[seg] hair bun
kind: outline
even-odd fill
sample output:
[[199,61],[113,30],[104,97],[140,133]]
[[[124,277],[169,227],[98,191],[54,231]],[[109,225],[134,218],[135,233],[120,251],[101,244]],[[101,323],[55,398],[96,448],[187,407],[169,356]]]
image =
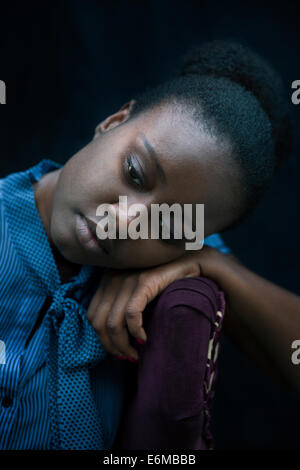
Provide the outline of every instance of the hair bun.
[[274,69],[262,58],[246,46],[232,41],[224,40],[211,41],[191,50],[184,58],[180,71],[180,76],[193,75],[212,75],[216,77],[225,77],[237,83],[255,95],[264,110],[270,119],[277,156],[278,164],[283,155],[289,153],[288,149],[284,148],[285,144],[284,140],[291,142],[291,128],[287,114],[287,106],[288,100],[285,96],[282,82],[280,77]]

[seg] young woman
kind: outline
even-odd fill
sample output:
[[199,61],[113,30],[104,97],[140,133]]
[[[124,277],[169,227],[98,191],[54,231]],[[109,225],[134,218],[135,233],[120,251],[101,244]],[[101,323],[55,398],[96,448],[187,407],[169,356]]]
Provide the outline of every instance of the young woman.
[[[26,172],[8,176],[2,181],[1,216],[3,220],[2,268],[0,290],[1,323],[0,338],[6,342],[7,362],[1,369],[2,397],[4,401],[0,423],[1,448],[108,448],[113,441],[119,418],[122,390],[122,364],[107,353],[137,360],[137,353],[130,343],[126,328],[140,341],[147,340],[142,325],[142,312],[146,304],[176,279],[201,275],[215,279],[226,294],[229,308],[227,315],[228,330],[242,342],[244,348],[259,356],[264,365],[300,388],[299,374],[290,363],[291,341],[300,335],[299,298],[250,272],[229,255],[208,246],[197,252],[185,252],[183,240],[119,239],[97,243],[95,232],[97,207],[104,202],[113,205],[119,218],[119,195],[127,195],[129,205],[142,202],[148,209],[154,203],[205,204],[205,238],[221,232],[241,222],[254,208],[268,187],[277,168],[290,152],[290,127],[280,79],[268,64],[249,49],[234,43],[217,41],[202,46],[187,58],[178,77],[132,100],[98,126],[93,140],[61,167],[46,160]],[[100,269],[106,269],[100,280]]]

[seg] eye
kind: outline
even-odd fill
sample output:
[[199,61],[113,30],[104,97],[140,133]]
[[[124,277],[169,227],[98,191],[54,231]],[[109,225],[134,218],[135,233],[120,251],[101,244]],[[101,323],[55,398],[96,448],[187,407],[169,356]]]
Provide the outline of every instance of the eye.
[[132,181],[140,188],[144,187],[143,186],[143,179],[137,169],[135,165],[134,166],[133,158],[130,156],[127,160],[127,167],[128,173]]

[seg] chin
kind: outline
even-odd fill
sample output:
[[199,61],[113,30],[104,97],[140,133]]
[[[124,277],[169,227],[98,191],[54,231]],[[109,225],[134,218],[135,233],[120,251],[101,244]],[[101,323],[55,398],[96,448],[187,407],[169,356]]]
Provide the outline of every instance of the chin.
[[64,226],[64,230],[59,229],[59,224],[52,223],[51,226],[51,239],[55,247],[58,251],[60,255],[68,261],[74,263],[78,263],[76,253],[76,249],[74,246],[74,242],[71,236],[66,231]]

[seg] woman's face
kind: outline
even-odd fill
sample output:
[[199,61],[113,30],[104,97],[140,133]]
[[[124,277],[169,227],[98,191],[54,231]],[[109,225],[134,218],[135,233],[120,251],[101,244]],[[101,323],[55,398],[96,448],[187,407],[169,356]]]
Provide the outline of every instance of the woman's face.
[[[102,242],[102,249],[91,237],[91,233],[101,218],[95,214],[98,206],[105,203],[113,206],[118,220],[120,213],[119,196],[127,196],[127,205],[142,203],[150,210],[151,204],[193,204],[204,203],[205,219],[204,231],[206,236],[219,230],[228,223],[232,214],[233,186],[233,177],[229,171],[225,170],[225,161],[228,165],[227,151],[211,136],[196,125],[188,112],[179,106],[165,104],[130,118],[133,102],[129,102],[117,113],[109,117],[98,126],[94,139],[70,159],[61,170],[55,190],[50,223],[51,239],[63,256],[71,262],[116,268],[129,268],[148,267],[169,262],[185,253],[185,240],[141,239],[116,239]],[[127,224],[132,221],[128,217]],[[85,226],[88,221],[89,229]]]

